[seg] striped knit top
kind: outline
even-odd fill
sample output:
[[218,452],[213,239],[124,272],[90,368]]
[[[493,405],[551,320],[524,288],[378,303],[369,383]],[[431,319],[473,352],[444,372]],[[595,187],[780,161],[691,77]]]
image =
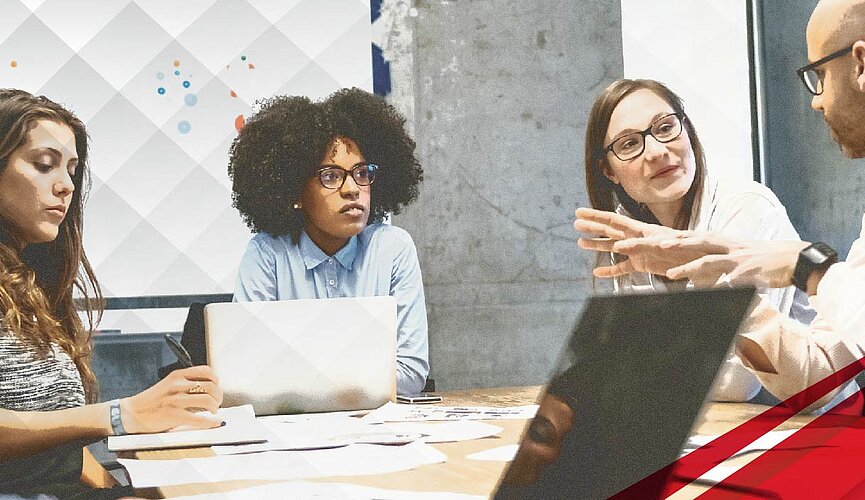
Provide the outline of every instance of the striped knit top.
[[19,338],[4,327],[0,332],[0,408],[17,411],[50,411],[85,405],[85,394],[81,378],[76,366],[70,357],[59,345],[52,343],[46,356],[40,357],[35,346]]

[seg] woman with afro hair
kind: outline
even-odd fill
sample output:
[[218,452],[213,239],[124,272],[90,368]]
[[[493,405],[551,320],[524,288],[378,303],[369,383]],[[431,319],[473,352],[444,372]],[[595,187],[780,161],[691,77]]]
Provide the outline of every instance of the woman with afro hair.
[[355,88],[339,90],[320,103],[301,96],[279,96],[264,101],[259,111],[249,118],[230,149],[229,175],[233,182],[233,203],[254,233],[241,262],[234,295],[236,301],[279,300],[392,295],[397,304],[397,390],[401,395],[421,392],[429,372],[426,310],[421,273],[414,244],[407,231],[382,222],[388,213],[397,214],[417,197],[423,171],[414,153],[416,143],[405,133],[404,120],[394,108],[376,96]]

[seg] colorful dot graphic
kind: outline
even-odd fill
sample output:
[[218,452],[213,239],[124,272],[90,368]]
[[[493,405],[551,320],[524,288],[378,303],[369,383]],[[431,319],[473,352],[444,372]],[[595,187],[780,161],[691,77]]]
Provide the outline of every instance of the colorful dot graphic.
[[191,84],[188,80],[184,80],[186,81],[183,81],[182,86],[185,88],[189,88]]
[[239,115],[235,118],[235,122],[234,124],[237,131],[240,132],[244,125],[245,121],[243,114]]
[[178,130],[181,134],[186,134],[190,132],[191,130],[191,125],[188,121],[184,120],[179,122],[177,126]]
[[179,60],[174,60],[173,62],[173,66],[175,67],[179,67],[181,63],[180,62]]
[[10,63],[10,67],[15,68],[19,65],[18,64],[16,60],[12,60]]
[[179,76],[180,75],[180,71],[179,70],[175,70],[174,73],[175,76]]
[[166,93],[166,89],[163,87],[159,87],[157,90],[157,91],[160,95],[164,95]]
[[244,61],[248,58],[244,55],[242,55],[240,59],[242,60],[240,61]]
[[196,95],[192,93],[188,93],[184,98],[184,101],[186,105],[191,107],[196,105],[198,101],[198,99]]
[[158,72],[156,76],[158,77],[156,78],[160,80],[164,79],[164,73],[162,72]]

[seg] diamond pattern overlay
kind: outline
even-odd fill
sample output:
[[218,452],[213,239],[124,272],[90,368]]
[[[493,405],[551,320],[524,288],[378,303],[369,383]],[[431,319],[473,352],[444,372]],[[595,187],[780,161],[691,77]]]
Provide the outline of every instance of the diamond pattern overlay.
[[[335,408],[351,409],[376,407],[389,397],[386,388],[392,387],[395,379],[395,358],[389,363],[381,361],[382,353],[393,353],[396,341],[396,315],[393,301],[376,299],[362,302],[346,299],[340,306],[340,315],[333,315],[333,303],[316,300],[305,300],[293,306],[304,310],[302,315],[295,309],[288,311],[281,304],[273,302],[249,302],[208,306],[205,315],[213,318],[214,329],[208,337],[208,361],[220,378],[225,395],[224,406],[252,403],[257,413],[296,413],[302,408],[308,411],[327,411]],[[285,380],[290,377],[292,382],[280,385],[281,394],[273,395],[273,380]],[[322,339],[330,339],[326,349],[322,349]],[[336,401],[327,399],[339,393]]]
[[624,74],[626,78],[651,78],[664,82],[685,101],[685,107],[697,130],[705,150],[708,170],[714,175],[753,179],[753,160],[752,155],[746,5],[740,0],[659,0],[648,2],[641,0],[622,0],[622,23]]
[[[85,245],[106,296],[231,293],[238,263],[250,234],[230,204],[230,182],[227,176],[228,147],[237,132],[236,123],[253,112],[256,100],[276,94],[303,94],[318,99],[345,85],[372,90],[370,6],[368,0],[191,0],[177,3],[158,0],[7,0],[0,16],[0,81],[3,87],[14,87],[50,97],[72,109],[87,124],[91,139],[93,186],[86,210]],[[107,313],[101,327],[126,331],[174,331],[180,328],[186,311],[120,311]]]

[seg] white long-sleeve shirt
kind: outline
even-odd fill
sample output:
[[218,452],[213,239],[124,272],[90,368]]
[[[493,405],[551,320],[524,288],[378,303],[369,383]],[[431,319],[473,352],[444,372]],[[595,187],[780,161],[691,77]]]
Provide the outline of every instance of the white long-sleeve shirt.
[[[863,230],[851,248],[846,261],[831,266],[818,285],[817,294],[811,298],[811,303],[817,313],[809,328],[780,314],[768,304],[762,303],[756,307],[743,326],[743,336],[755,342],[761,347],[777,373],[754,372],[764,386],[782,400],[803,390],[849,364],[865,356],[865,254],[865,217],[863,217]],[[815,402],[810,408],[819,407],[827,403],[834,404],[857,390],[859,386],[853,381]]]
[[[785,208],[771,190],[759,183],[747,179],[715,178],[706,175],[702,198],[692,211],[689,226],[690,230],[714,232],[735,240],[799,240],[799,236],[789,219]],[[710,393],[712,399],[719,401],[748,401],[760,391],[761,381],[745,366],[732,348],[720,370]],[[814,314],[808,304],[807,296],[793,287],[780,289],[758,289],[762,302],[780,316],[792,318],[791,323],[809,322]],[[617,291],[661,291],[670,289],[670,283],[648,273],[637,273],[616,278]],[[770,386],[766,388],[778,397]]]

